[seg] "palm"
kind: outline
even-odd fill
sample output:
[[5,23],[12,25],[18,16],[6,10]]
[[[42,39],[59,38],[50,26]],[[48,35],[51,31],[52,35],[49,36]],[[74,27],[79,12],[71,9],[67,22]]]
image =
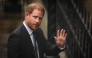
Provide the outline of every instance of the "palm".
[[54,37],[55,39],[56,44],[61,47],[63,47],[66,41],[66,39],[67,33],[64,32],[66,31],[62,29],[61,32],[59,29],[57,32],[57,36]]

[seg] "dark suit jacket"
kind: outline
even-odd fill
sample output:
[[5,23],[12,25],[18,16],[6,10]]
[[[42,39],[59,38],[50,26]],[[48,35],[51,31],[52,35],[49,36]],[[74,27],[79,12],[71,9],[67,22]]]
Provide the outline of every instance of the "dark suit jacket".
[[[23,24],[20,26],[11,33],[8,39],[7,48],[7,54],[8,58],[35,58],[35,54],[33,46],[29,35],[26,29]],[[45,53],[48,55],[49,55],[53,56],[53,55],[56,56],[54,55],[58,55],[59,51],[60,53],[61,51],[56,45],[52,45],[51,43],[46,40],[41,29],[39,28],[34,32],[36,32],[36,36],[38,44],[39,51],[40,57],[41,58],[45,57],[44,56],[44,52]]]

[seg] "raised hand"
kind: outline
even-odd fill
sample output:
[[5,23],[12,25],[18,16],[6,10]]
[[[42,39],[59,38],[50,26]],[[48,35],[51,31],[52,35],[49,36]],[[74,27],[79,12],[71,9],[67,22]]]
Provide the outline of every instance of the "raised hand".
[[54,36],[56,44],[60,47],[64,47],[66,41],[67,33],[65,33],[65,30],[61,29],[62,30],[57,30],[57,34],[58,35]]

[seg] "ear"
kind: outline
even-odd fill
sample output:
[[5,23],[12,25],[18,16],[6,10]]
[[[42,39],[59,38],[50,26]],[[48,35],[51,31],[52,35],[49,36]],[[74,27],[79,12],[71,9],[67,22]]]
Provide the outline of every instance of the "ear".
[[27,11],[25,14],[26,17],[30,15],[29,14]]

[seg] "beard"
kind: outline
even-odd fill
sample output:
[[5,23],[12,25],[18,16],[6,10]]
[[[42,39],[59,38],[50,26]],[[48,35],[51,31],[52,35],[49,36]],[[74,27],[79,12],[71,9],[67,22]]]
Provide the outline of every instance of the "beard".
[[39,28],[40,24],[30,24],[29,27],[30,29],[35,30],[38,28]]

